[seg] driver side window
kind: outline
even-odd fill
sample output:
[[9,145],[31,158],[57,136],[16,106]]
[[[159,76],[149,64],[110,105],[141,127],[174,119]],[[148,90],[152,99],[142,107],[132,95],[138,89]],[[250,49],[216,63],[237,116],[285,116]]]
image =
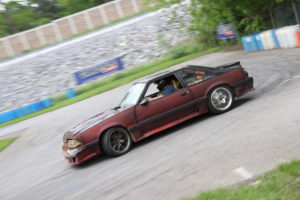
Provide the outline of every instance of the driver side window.
[[150,101],[152,101],[161,97],[173,94],[173,93],[182,88],[182,86],[178,79],[173,75],[159,79],[152,82],[151,83],[148,88],[145,94],[145,98],[146,98]]
[[145,97],[149,98],[150,97],[155,97],[160,94],[158,93],[160,92],[157,87],[157,84],[154,82],[152,82],[149,86],[145,94]]

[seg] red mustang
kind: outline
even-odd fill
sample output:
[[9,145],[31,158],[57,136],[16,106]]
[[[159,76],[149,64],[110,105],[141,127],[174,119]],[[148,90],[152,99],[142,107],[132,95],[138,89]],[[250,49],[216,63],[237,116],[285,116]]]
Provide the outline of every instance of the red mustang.
[[253,78],[248,76],[248,73],[241,67],[240,62],[236,62],[214,68],[190,65],[151,76],[149,78],[135,82],[123,99],[118,107],[101,113],[82,123],[65,133],[63,139],[63,151],[69,164],[80,164],[91,157],[103,152],[111,156],[119,156],[127,153],[130,149],[133,142],[137,142],[149,136],[194,117],[209,111],[215,114],[223,113],[231,109],[236,98],[240,97],[250,91],[254,90],[253,85]]

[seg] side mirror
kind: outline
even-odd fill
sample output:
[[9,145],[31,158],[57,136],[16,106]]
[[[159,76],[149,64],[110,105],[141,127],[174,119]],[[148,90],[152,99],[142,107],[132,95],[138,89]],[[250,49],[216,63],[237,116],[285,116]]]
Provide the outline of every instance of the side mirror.
[[144,98],[140,103],[140,105],[147,105],[149,102],[148,98]]

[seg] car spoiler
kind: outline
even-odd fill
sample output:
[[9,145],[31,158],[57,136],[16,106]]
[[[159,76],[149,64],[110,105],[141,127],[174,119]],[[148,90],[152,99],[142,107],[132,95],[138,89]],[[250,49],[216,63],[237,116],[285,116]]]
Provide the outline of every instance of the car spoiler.
[[240,65],[240,61],[235,62],[231,63],[230,63],[215,67],[218,69],[224,69],[234,67],[242,68],[241,63]]

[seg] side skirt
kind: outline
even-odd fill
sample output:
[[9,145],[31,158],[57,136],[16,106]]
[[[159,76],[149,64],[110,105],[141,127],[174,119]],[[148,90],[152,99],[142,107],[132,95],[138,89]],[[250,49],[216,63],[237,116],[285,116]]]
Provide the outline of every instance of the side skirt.
[[194,113],[188,116],[177,120],[170,123],[169,123],[157,128],[145,133],[142,137],[138,138],[137,141],[139,141],[150,136],[167,129],[183,122],[190,119],[195,117],[201,114],[199,113]]

